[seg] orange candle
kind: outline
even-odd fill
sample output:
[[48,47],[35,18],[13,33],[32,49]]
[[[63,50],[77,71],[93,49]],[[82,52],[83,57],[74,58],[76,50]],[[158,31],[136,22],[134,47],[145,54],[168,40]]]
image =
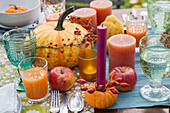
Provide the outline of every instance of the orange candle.
[[115,35],[109,38],[109,73],[114,67],[119,66],[128,66],[134,69],[135,67],[135,55],[136,39],[132,36],[124,34],[119,34],[121,35]]
[[90,4],[90,8],[92,8],[96,10],[97,14],[97,25],[99,25],[104,21],[107,16],[112,14],[112,2],[108,0],[95,0],[97,1],[92,1]]
[[91,8],[82,8],[75,10],[73,13],[73,15],[76,17],[80,17],[80,19],[86,26],[88,24],[88,20],[91,20],[91,25],[95,30],[96,33],[97,23],[97,21],[96,10],[95,10]]

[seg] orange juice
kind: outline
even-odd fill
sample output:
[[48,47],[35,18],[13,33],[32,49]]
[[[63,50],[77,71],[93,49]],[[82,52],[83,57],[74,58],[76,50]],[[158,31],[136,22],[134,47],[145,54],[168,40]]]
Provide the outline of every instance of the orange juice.
[[48,87],[47,82],[48,78],[47,80],[47,72],[46,70],[39,67],[34,67],[36,68],[31,68],[25,71],[25,72],[22,77],[23,82],[26,94],[29,99],[40,99],[46,96]]
[[51,13],[46,16],[46,20],[47,22],[52,21],[58,21],[58,20],[61,15],[61,13],[59,12],[54,12],[56,13]]
[[130,25],[132,26],[128,27],[126,33],[136,38],[136,47],[139,47],[139,41],[142,37],[146,35],[147,31],[147,30],[144,26],[140,25]]

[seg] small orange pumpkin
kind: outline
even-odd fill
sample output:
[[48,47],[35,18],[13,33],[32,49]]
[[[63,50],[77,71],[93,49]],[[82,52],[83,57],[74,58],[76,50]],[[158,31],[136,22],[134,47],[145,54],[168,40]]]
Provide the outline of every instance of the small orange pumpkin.
[[[85,99],[87,103],[91,106],[95,108],[102,109],[103,109],[107,108],[111,106],[116,102],[118,95],[119,94],[114,94],[109,90],[111,89],[106,89],[106,91],[104,92],[96,90],[95,92],[91,94],[86,91],[85,94]],[[94,84],[90,84],[88,87],[88,89],[93,88],[95,89],[95,85]]]
[[10,6],[5,12],[8,13],[18,13],[22,12],[27,11],[27,8],[23,6],[17,6],[13,4],[11,5]]

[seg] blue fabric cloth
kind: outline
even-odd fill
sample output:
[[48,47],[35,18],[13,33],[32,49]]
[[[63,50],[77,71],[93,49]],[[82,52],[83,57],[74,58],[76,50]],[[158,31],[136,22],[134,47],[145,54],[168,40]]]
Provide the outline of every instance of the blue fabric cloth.
[[[149,80],[144,74],[141,67],[140,62],[139,53],[136,53],[135,62],[135,70],[137,74],[137,83],[133,89],[131,91],[127,92],[119,92],[118,98],[115,104],[112,106],[106,109],[119,109],[130,108],[145,107],[162,106],[170,106],[169,100],[164,101],[160,102],[154,102],[144,99],[140,94],[140,89],[141,87],[149,82]],[[107,69],[106,73],[106,77],[109,81],[109,59],[107,54],[106,70]],[[163,79],[163,83],[166,87],[170,88],[170,77],[169,77],[164,80]],[[95,50],[96,48],[96,43],[94,48]]]

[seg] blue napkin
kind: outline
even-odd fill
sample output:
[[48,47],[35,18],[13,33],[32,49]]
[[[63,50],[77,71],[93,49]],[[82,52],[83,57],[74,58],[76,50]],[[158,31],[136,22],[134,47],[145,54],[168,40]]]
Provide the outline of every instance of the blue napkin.
[[[170,106],[169,100],[164,101],[160,102],[154,102],[144,99],[140,94],[140,88],[144,85],[148,83],[149,83],[149,79],[145,76],[142,70],[140,63],[139,53],[136,53],[135,64],[135,70],[137,74],[137,84],[135,86],[131,91],[127,92],[120,92],[118,96],[118,98],[115,104],[112,106],[106,109],[120,109],[129,108],[144,107],[161,106]],[[169,77],[164,80],[163,79],[163,83],[166,87],[170,88],[170,77]],[[107,70],[108,70],[108,68],[109,64],[108,55],[107,56]],[[107,72],[106,78],[109,80],[109,75],[108,71]]]
[[[106,109],[119,109],[130,108],[145,107],[162,106],[170,106],[169,100],[164,101],[160,102],[155,102],[144,99],[140,94],[140,88],[144,85],[150,82],[149,81],[149,80],[145,75],[142,70],[140,63],[139,53],[136,53],[135,60],[135,70],[137,74],[137,83],[133,89],[131,91],[127,92],[119,92],[118,98],[113,106],[112,106]],[[107,54],[106,65],[106,77],[109,81],[109,57]],[[168,88],[170,88],[170,77],[166,78],[166,79],[162,81],[164,85]],[[96,45],[95,43],[94,48],[96,51]]]

